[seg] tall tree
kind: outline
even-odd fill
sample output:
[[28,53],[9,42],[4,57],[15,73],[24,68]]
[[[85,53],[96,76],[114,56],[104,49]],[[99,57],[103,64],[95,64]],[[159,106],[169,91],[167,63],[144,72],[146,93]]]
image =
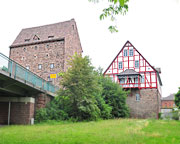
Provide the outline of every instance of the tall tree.
[[175,102],[176,106],[180,109],[180,87],[179,90],[175,95]]
[[[120,15],[125,15],[127,13],[128,9],[128,4],[129,0],[107,0],[109,3],[108,7],[103,9],[102,12],[102,14],[100,14],[100,20],[102,20],[106,18],[110,17],[111,21],[115,21],[116,20],[116,16],[122,14]],[[116,25],[112,25],[107,28],[111,31],[109,32],[118,32],[117,27]],[[100,1],[98,0],[88,0],[91,2],[97,3]]]
[[85,57],[80,56],[82,55],[75,55],[68,63],[70,67],[69,68],[62,76],[62,80],[59,84],[63,87],[62,88],[59,93],[59,97],[64,97],[64,104],[69,115],[69,116],[74,118],[78,120],[85,120],[83,119],[93,120],[98,118],[100,114],[100,109],[98,108],[96,98],[95,98],[98,93],[99,95],[100,87],[96,77],[94,74],[94,68],[91,63],[89,57],[85,56]]

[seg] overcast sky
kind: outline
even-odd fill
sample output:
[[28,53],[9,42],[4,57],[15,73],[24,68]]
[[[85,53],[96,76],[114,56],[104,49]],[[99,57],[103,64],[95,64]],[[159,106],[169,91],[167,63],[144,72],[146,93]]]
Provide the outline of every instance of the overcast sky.
[[130,0],[129,5],[129,11],[126,16],[119,16],[116,22],[119,29],[119,33],[111,34],[107,28],[111,24],[109,20],[100,21],[99,18],[102,8],[104,8],[106,4],[100,3],[99,4],[89,3],[88,0],[53,0],[49,1],[43,0],[0,0],[0,20],[1,18],[0,27],[0,40],[1,44],[0,48],[0,52],[9,57],[9,47],[18,35],[22,28],[25,28],[43,25],[69,20],[74,18],[77,24],[80,38],[84,53],[84,55],[89,55],[92,60],[93,65],[97,67],[100,66],[105,70],[109,65],[127,40],[131,42],[145,58],[149,61],[152,66],[161,67],[162,72],[161,77],[163,85],[162,90],[163,96],[167,96],[171,93],[176,93],[180,84],[180,0]]

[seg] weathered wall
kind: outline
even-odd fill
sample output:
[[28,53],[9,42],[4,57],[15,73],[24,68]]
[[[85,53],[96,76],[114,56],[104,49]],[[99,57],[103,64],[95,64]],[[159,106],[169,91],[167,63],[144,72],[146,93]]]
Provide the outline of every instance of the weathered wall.
[[[140,89],[142,90],[136,89],[132,89],[131,92],[127,98],[127,103],[130,109],[130,116],[134,118],[158,118],[158,114],[160,111],[160,95],[158,93],[157,89]],[[140,101],[136,101],[136,95],[137,93],[140,94]]]
[[51,97],[46,95],[46,94],[41,93],[39,94],[35,97],[35,111],[41,108],[44,108],[48,102],[49,103],[53,98]]
[[175,103],[174,100],[161,100],[162,109],[163,108],[171,108],[175,107]]
[[29,103],[31,102],[26,103],[20,102],[12,102],[11,105],[11,111],[10,124],[30,124],[31,120],[31,118],[34,118],[34,103]]
[[[48,80],[48,78],[50,75],[51,74],[56,74],[60,72],[62,70],[64,70],[64,52],[65,50],[64,45],[64,41],[57,41],[55,42],[51,42],[40,44],[25,46],[23,46],[15,48],[11,48],[10,51],[10,58],[12,59],[21,65],[25,67],[29,67],[29,70],[35,73],[39,76],[46,80]],[[54,85],[59,85],[59,78],[55,79],[52,79]],[[42,65],[42,69],[38,69],[38,65],[40,64]],[[54,64],[54,68],[50,68],[51,63],[52,64]]]
[[8,122],[8,102],[0,102],[0,124],[7,124]]

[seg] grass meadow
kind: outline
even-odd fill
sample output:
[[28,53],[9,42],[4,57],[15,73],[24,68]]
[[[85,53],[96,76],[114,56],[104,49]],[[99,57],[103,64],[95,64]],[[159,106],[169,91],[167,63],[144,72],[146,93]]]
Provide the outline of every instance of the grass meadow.
[[69,122],[57,122],[53,121],[34,125],[30,126],[17,125],[11,126],[6,126],[0,127],[0,144],[180,144],[180,122],[178,121],[151,120],[137,119],[117,119],[113,120],[104,120],[89,122],[75,122],[77,123]]

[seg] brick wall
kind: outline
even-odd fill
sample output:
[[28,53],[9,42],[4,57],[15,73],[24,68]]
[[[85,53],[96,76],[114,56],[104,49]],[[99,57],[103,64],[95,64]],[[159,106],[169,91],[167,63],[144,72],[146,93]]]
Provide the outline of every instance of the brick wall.
[[0,124],[7,124],[8,122],[8,109],[9,103],[7,102],[0,102]]
[[31,118],[34,118],[34,104],[29,102],[28,103],[18,102],[12,102],[11,105],[11,113],[10,124],[30,124]]
[[[137,90],[132,89],[131,92],[127,98],[127,103],[130,109],[130,116],[134,118],[157,118],[158,114],[160,111],[160,96],[157,89],[140,89],[142,90],[136,89]],[[140,99],[138,102],[136,99],[136,94],[138,94],[140,95]]]
[[[10,51],[10,58],[12,59],[21,65],[25,67],[29,67],[30,68],[29,70],[35,73],[39,76],[46,80],[48,80],[48,78],[50,75],[51,74],[56,74],[63,70],[64,70],[64,53],[65,49],[64,45],[64,41],[57,41],[55,42],[51,42],[40,44],[25,46],[23,46],[15,48],[11,48]],[[52,79],[53,84],[57,85],[58,87],[60,78],[56,78],[58,79]],[[38,69],[38,65],[40,64],[42,65],[42,69]],[[50,68],[51,63],[52,64],[54,64],[54,68]]]
[[174,108],[175,107],[175,103],[174,100],[162,100],[161,103],[162,108]]

